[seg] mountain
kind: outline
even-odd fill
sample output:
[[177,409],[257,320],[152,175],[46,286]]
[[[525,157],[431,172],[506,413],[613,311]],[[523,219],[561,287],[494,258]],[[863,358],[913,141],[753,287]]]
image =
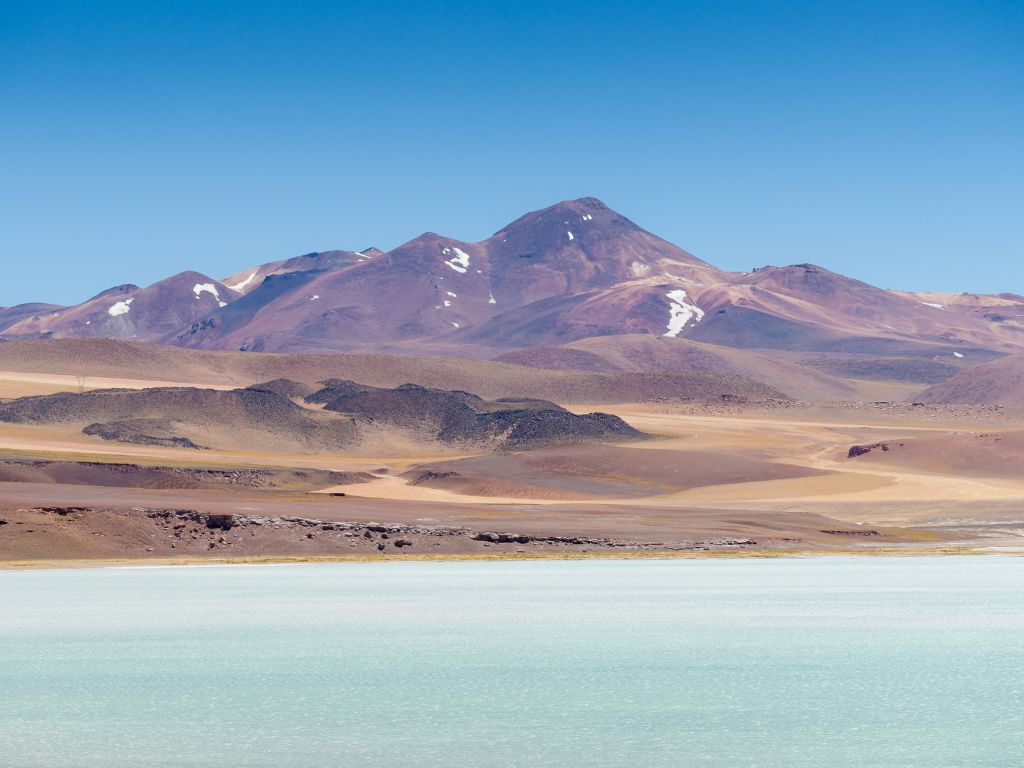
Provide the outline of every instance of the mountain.
[[[669,270],[707,276],[718,271],[688,253],[648,233],[593,198],[584,198],[525,215],[481,243],[469,243],[429,232],[385,254],[376,255],[339,268],[289,273],[266,281],[246,294],[246,302],[196,322],[171,342],[192,348],[298,352],[354,350],[430,343],[448,347],[471,346],[483,349],[515,343],[497,322],[489,331],[486,325],[508,312],[543,312],[546,301],[568,301]],[[661,314],[668,318],[667,305]]]
[[317,272],[351,265],[381,254],[377,248],[370,248],[363,251],[345,251],[337,250],[322,252],[314,252],[295,257],[248,268],[228,277],[222,281],[234,291],[244,295],[258,288],[267,277],[297,272]]
[[0,307],[0,332],[26,318],[51,314],[64,308],[58,305],[38,303],[29,303],[6,308]]
[[915,397],[916,401],[931,404],[951,404],[996,405],[1018,410],[1024,410],[1024,355],[1011,355],[978,366],[937,383]]
[[[590,339],[628,338],[634,359],[626,368],[685,370],[696,363],[728,374],[773,371],[774,381],[794,383],[795,369],[803,368],[796,390],[841,392],[847,379],[929,384],[1005,354],[1024,352],[1024,298],[1018,295],[934,294],[884,290],[810,264],[761,267],[748,273],[723,271],[647,231],[593,198],[580,198],[526,214],[479,243],[428,233],[385,253],[375,249],[317,252],[252,267],[220,280],[189,271],[147,287],[117,286],[79,305],[65,308],[31,304],[0,311],[0,332],[6,339],[99,337],[157,342],[191,349],[309,353],[363,352],[491,358],[522,350],[556,359],[571,368],[584,359],[572,345]],[[683,354],[678,347],[639,347],[635,337],[702,343]],[[722,348],[750,352],[742,361]],[[600,340],[587,344],[600,353]],[[621,356],[612,368],[623,371]]]
[[10,337],[104,338],[162,341],[196,319],[224,307],[240,295],[221,282],[196,272],[187,271],[142,288],[129,283],[109,289],[78,305],[24,317],[3,330]]

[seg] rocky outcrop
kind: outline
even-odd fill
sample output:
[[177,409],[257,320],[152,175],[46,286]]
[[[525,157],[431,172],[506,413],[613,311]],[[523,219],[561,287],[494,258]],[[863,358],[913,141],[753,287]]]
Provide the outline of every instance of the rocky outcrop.
[[155,432],[168,430],[164,422],[149,420],[129,421],[107,423],[93,423],[83,428],[82,433],[88,436],[95,436],[108,441],[150,446],[185,448],[195,450],[207,450],[206,446],[198,445],[190,439],[182,436],[166,434],[151,434]]
[[415,486],[459,476],[459,473],[454,471],[427,471],[418,475],[417,477],[410,481],[409,485]]
[[854,458],[865,455],[875,450],[879,450],[883,452],[889,452],[894,447],[902,447],[903,443],[892,444],[883,442],[866,445],[854,445],[849,448],[847,458]]
[[324,409],[399,427],[416,427],[432,438],[446,444],[488,444],[500,450],[528,449],[560,443],[641,439],[643,435],[616,416],[599,413],[577,415],[551,402],[540,400],[510,400],[487,401],[467,392],[432,389],[412,384],[405,384],[393,389],[369,387],[342,380],[324,381],[324,388],[306,398],[309,403],[323,404]]
[[225,391],[193,387],[160,387],[140,390],[112,389],[21,398],[0,404],[0,421],[29,424],[87,424],[83,433],[103,439],[141,444],[200,449],[193,437],[220,436],[220,440],[242,444],[257,437],[271,437],[310,450],[356,448],[374,439],[376,425],[405,431],[412,438],[486,451],[527,449],[562,443],[634,440],[644,436],[617,416],[599,413],[577,415],[549,401],[533,399],[502,399],[489,402],[471,393],[406,384],[393,389],[371,387],[344,380],[329,380],[305,398],[307,404],[322,405],[325,413],[298,404],[292,396],[305,390],[290,380],[277,380],[258,387]]
[[241,442],[254,435],[268,435],[310,449],[344,449],[359,443],[359,431],[351,419],[337,418],[326,421],[279,393],[249,389],[219,390],[194,387],[160,387],[139,390],[111,389],[28,397],[0,404],[0,421],[29,424],[87,424],[88,434],[121,441],[198,447],[191,436],[216,431]]

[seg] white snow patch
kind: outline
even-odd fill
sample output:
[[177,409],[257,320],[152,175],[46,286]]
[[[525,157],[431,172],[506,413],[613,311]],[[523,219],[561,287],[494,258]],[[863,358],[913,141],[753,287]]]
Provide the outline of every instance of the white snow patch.
[[920,304],[937,309],[943,310],[945,309],[944,305],[935,303],[923,302],[919,302]]
[[321,296],[317,295],[313,295],[310,300],[313,301],[319,300]]
[[462,274],[466,273],[470,265],[470,259],[469,255],[457,247],[444,248],[442,252],[444,256],[454,253],[451,259],[444,261],[448,266],[455,271]]
[[218,301],[218,305],[221,309],[222,308],[227,306],[227,303],[222,301]]
[[593,218],[593,216],[589,214],[582,216],[582,221],[591,221]]
[[253,272],[244,280],[234,285],[227,286],[232,290],[238,292],[242,292],[256,277],[258,273],[258,270]]
[[633,261],[630,265],[630,272],[633,277],[644,277],[650,274],[651,270],[651,267],[638,261]]
[[134,299],[134,297],[119,301],[112,305],[108,310],[108,314],[115,317],[126,314],[130,311],[130,306]]
[[574,236],[572,232],[571,231],[567,231],[568,238],[570,241],[574,240]]
[[[200,299],[201,294],[205,292],[211,294],[215,299],[220,300],[219,291],[217,287],[212,283],[198,284],[198,283],[192,288],[196,300]],[[222,302],[220,306],[225,306]]]
[[454,298],[457,298],[457,294],[453,292],[450,291],[446,291],[447,295]]
[[91,321],[86,321],[86,323],[84,324],[88,325],[86,326],[91,325]]
[[443,302],[443,306],[446,307],[450,307],[452,303],[450,300],[444,300]]
[[460,327],[459,323],[455,322],[452,322],[452,325],[457,329],[461,328]]
[[956,352],[952,354],[957,358],[962,359],[965,357],[962,353]]
[[690,321],[699,322],[703,319],[705,313],[699,306],[686,302],[687,295],[686,291],[681,289],[671,291],[666,295],[670,301],[670,316],[665,337],[677,337]]
[[493,305],[497,303],[495,298],[493,295],[493,293],[489,292],[489,301],[488,303]]

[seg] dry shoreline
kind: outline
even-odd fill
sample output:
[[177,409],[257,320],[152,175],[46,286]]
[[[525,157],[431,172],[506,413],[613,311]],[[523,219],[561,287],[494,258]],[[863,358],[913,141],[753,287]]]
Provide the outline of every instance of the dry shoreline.
[[84,569],[88,568],[177,567],[350,563],[414,561],[419,562],[470,562],[548,560],[639,560],[720,559],[762,559],[842,557],[903,557],[1024,556],[1024,548],[994,547],[971,545],[955,545],[934,547],[888,547],[824,550],[752,550],[613,552],[573,552],[404,554],[308,556],[262,556],[210,557],[188,556],[169,558],[115,558],[0,561],[0,571]]

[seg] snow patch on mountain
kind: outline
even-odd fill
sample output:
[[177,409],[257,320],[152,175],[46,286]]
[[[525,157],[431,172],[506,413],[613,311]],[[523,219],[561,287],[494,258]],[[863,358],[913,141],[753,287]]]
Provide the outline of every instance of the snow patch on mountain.
[[108,310],[108,314],[115,317],[127,314],[130,310],[130,306],[134,299],[135,298],[128,298],[128,299],[116,302]]
[[442,254],[447,256],[453,254],[452,258],[445,261],[445,264],[455,271],[461,274],[465,274],[470,266],[470,259],[469,255],[457,247],[446,247],[442,250]]
[[222,301],[220,297],[218,288],[214,284],[210,283],[201,284],[197,283],[193,288],[193,292],[196,300],[200,299],[202,293],[210,293],[217,301],[220,308],[227,306],[226,302]]
[[670,316],[665,336],[675,338],[684,328],[692,319],[695,324],[703,319],[705,313],[699,306],[687,302],[687,292],[681,288],[665,294],[670,302]]
[[254,280],[258,274],[258,270],[251,273],[247,278],[237,284],[228,286],[232,291],[241,292]]

